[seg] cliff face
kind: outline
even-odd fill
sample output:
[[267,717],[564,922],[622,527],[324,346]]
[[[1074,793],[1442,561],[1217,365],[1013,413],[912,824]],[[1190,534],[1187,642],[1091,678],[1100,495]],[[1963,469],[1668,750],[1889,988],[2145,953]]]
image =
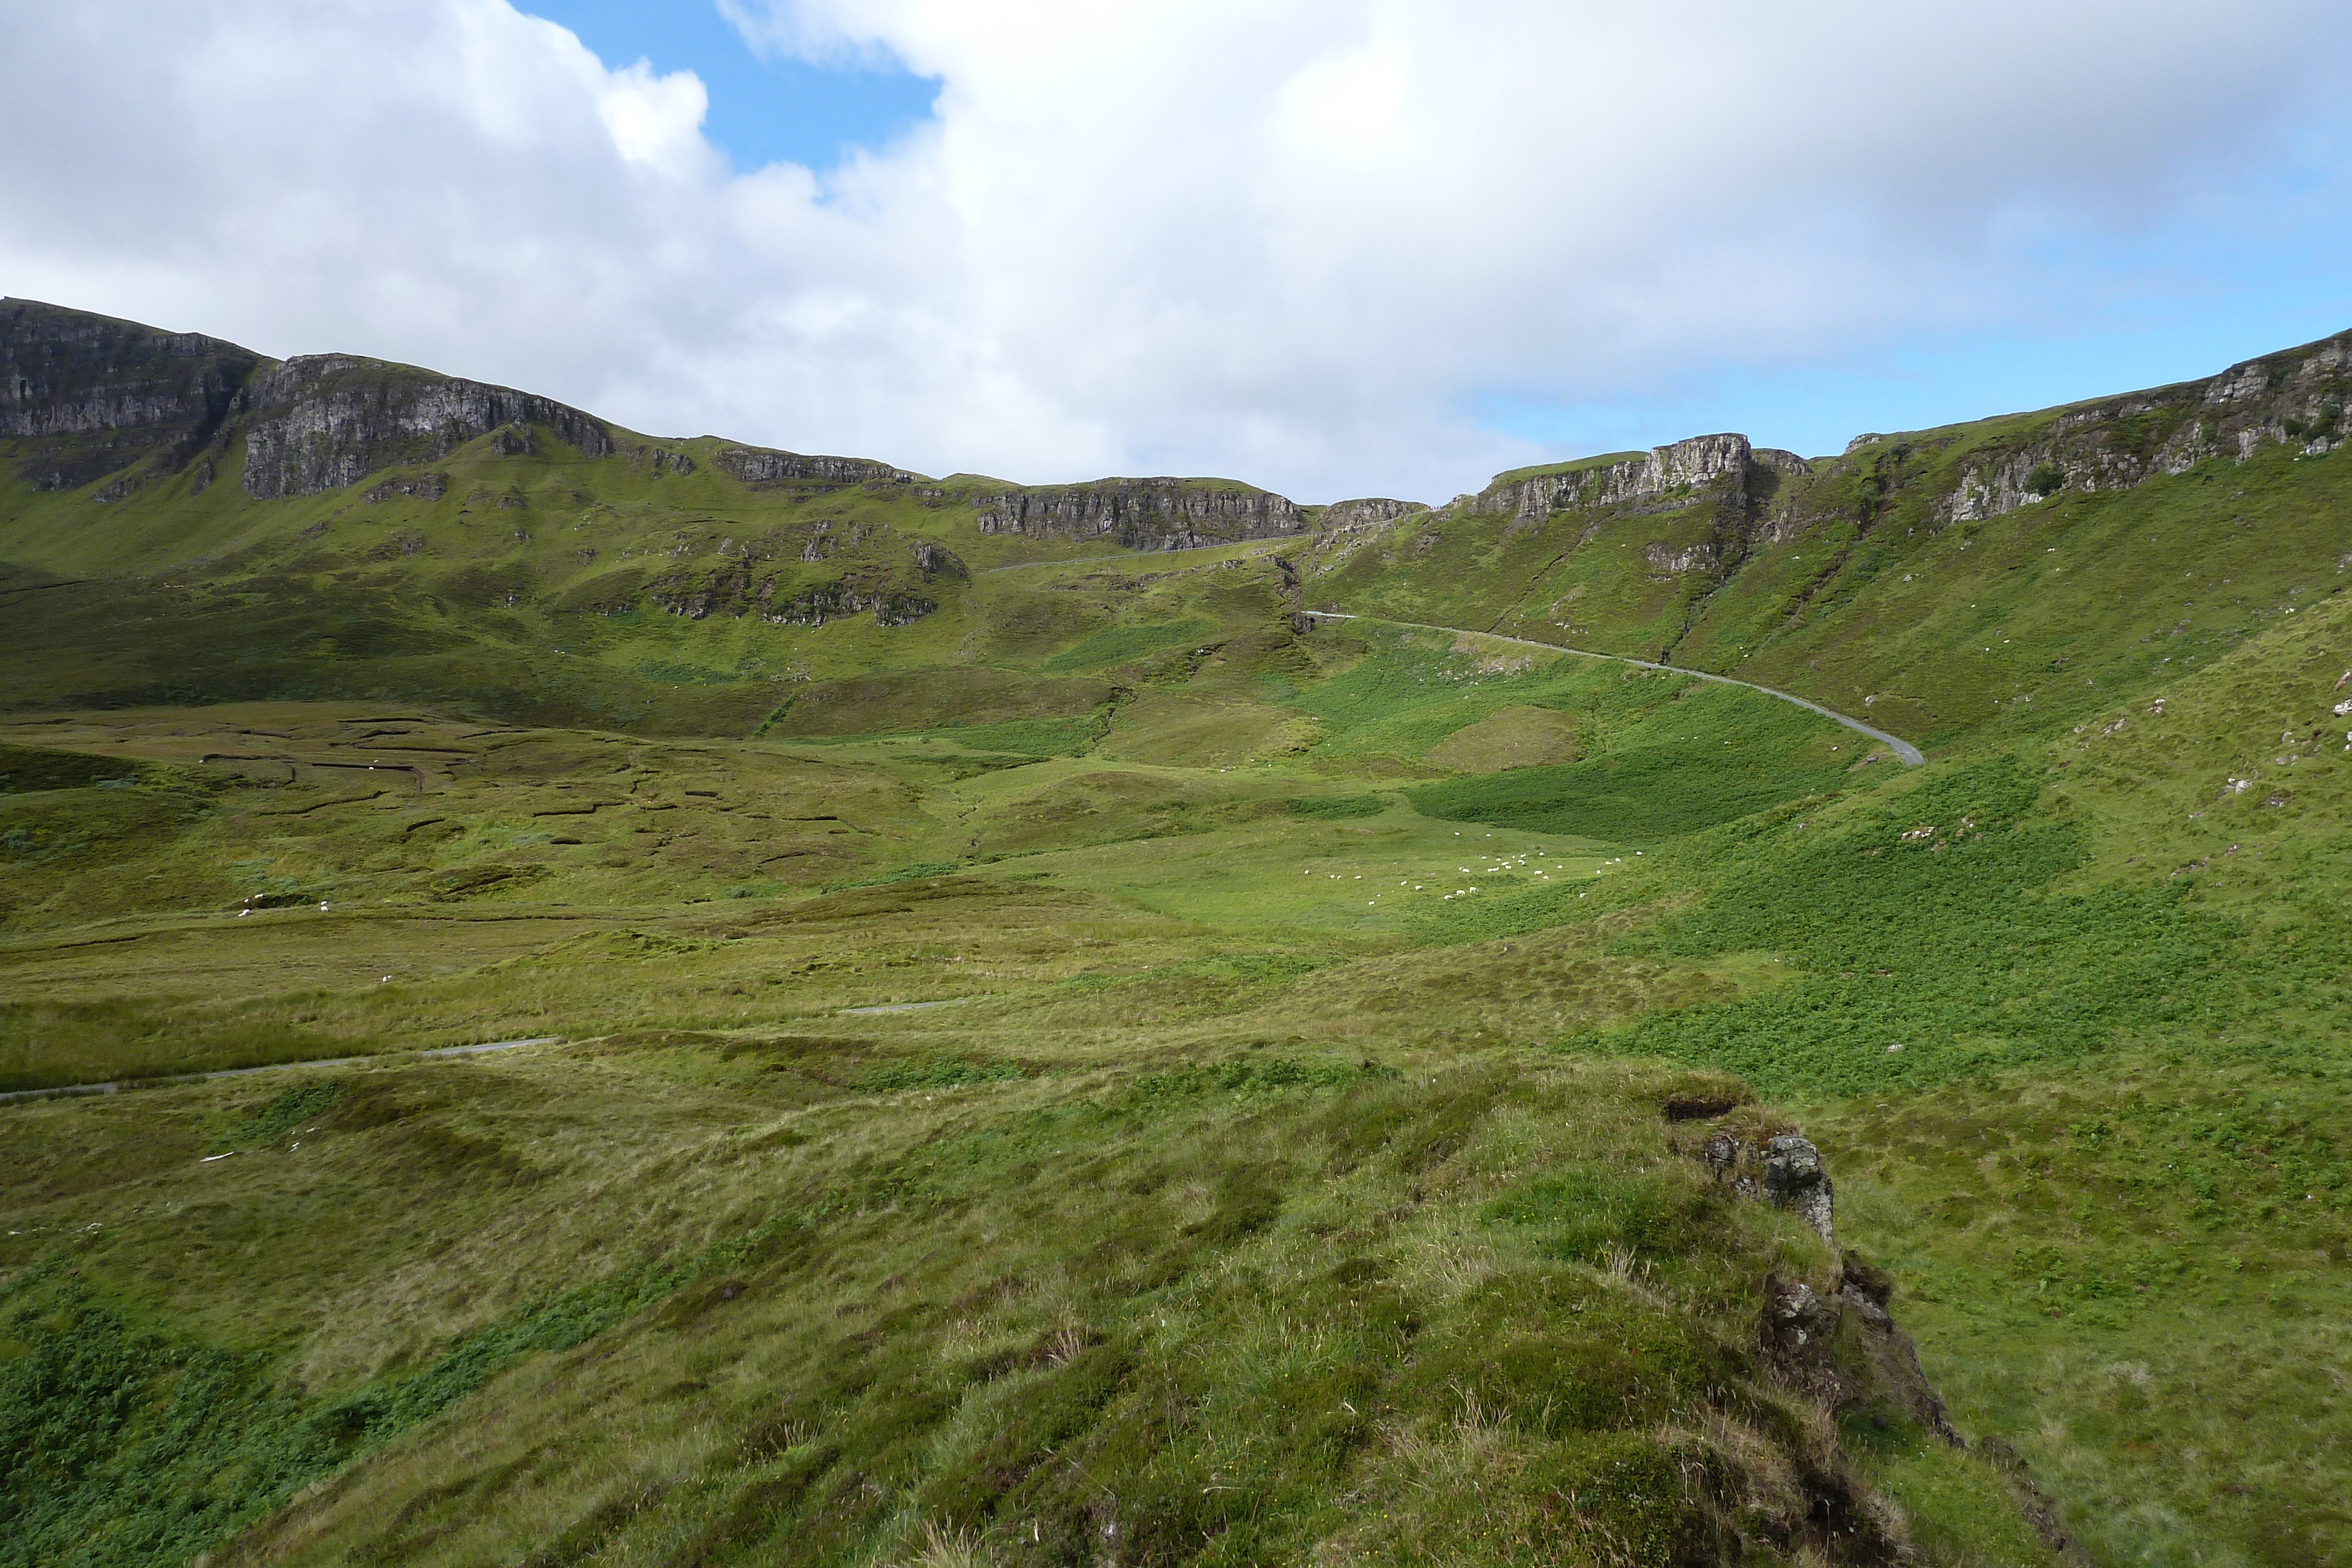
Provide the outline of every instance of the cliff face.
[[980,531],[1079,541],[1108,538],[1131,549],[1175,549],[1300,533],[1306,523],[1298,507],[1286,497],[1265,491],[1165,477],[1150,479],[1114,479],[1079,486],[1040,487],[972,497]]
[[0,300],[0,437],[24,440],[17,465],[39,489],[71,489],[116,475],[93,498],[115,499],[148,481],[201,463],[199,489],[238,434],[246,437],[244,487],[260,499],[311,495],[349,485],[394,463],[436,461],[466,442],[507,428],[513,451],[528,450],[530,426],[545,427],[593,457],[616,450],[608,429],[593,417],[546,398],[385,362],[346,356],[308,356],[278,363],[236,345],[194,334],[176,334],[33,301]]
[[[2352,441],[2352,332],[2234,366],[2209,381],[2188,382],[2065,410],[2034,437],[1971,455],[1937,509],[1939,521],[1968,522],[1997,517],[2063,490],[2108,491],[2130,488],[2158,476],[2178,475],[2217,456],[2242,462],[2264,444],[2291,443],[2314,456]],[[1902,438],[1869,437],[1857,447],[1904,444]]]
[[[695,456],[663,446],[620,439],[595,416],[547,397],[349,354],[300,356],[281,363],[215,339],[172,333],[32,301],[0,300],[0,438],[37,489],[92,489],[93,501],[119,500],[150,482],[195,467],[200,491],[243,438],[242,487],[258,500],[310,497],[361,483],[390,467],[425,467],[487,436],[503,455],[529,455],[542,432],[594,459],[625,453],[636,471],[684,477],[698,471]],[[1108,539],[1136,549],[1172,549],[1297,534],[1307,525],[1299,508],[1280,495],[1211,481],[1155,478],[1005,490],[972,497],[981,531],[1068,540]],[[738,483],[758,487],[912,486],[918,476],[884,461],[722,444],[705,460]],[[446,479],[386,479],[367,494],[370,500],[443,494]],[[1367,517],[1394,516],[1406,503],[1367,500],[1341,508]],[[928,505],[944,500],[945,489],[910,491]]]
[[1429,509],[1424,504],[1383,497],[1367,497],[1332,503],[1320,508],[1313,517],[1317,530],[1324,533],[1347,531],[1381,525],[1410,513]]
[[[1744,434],[1718,434],[1685,439],[1637,456],[1497,481],[1471,500],[1470,513],[1507,516],[1515,528],[1538,527],[1557,514],[1676,515],[1675,522],[1641,546],[1641,559],[1652,572],[1666,576],[1720,571],[1743,559],[1760,534],[1769,533],[1783,480],[1810,477],[1812,466],[1791,453],[1752,446]],[[1588,527],[1579,543],[1590,543],[1593,529]]]
[[152,457],[175,472],[203,449],[231,414],[243,388],[267,360],[236,345],[196,334],[178,334],[28,300],[0,299],[0,437],[26,438],[31,448],[19,462],[37,489],[70,489]]
[[244,487],[259,499],[313,495],[347,486],[395,463],[436,461],[467,441],[510,427],[514,452],[529,451],[530,425],[544,426],[588,456],[606,456],[617,448],[603,423],[576,409],[527,393],[369,360],[331,355],[298,357],[260,375],[246,396],[254,412],[247,431]]
[[906,484],[914,476],[887,464],[864,459],[805,455],[766,449],[730,447],[721,449],[713,459],[716,465],[741,483],[758,485],[793,481],[814,481],[842,484],[875,482]]
[[1526,518],[1540,517],[1558,510],[1665,501],[1676,506],[1686,504],[1692,491],[1710,490],[1732,505],[1745,507],[1756,492],[1770,493],[1770,482],[1750,483],[1753,476],[1802,476],[1811,467],[1794,454],[1752,447],[1745,435],[1725,434],[1693,437],[1622,460],[1496,483],[1474,499],[1474,510]]

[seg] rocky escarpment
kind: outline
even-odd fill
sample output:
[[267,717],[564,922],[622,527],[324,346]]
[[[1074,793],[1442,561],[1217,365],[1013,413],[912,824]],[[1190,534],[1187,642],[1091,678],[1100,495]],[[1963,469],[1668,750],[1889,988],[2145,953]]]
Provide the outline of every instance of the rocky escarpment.
[[1590,538],[1601,514],[1695,513],[1700,531],[1694,538],[1688,527],[1643,545],[1643,559],[1652,572],[1664,576],[1726,571],[1744,559],[1759,538],[1772,533],[1771,508],[1786,480],[1809,478],[1813,466],[1790,452],[1753,447],[1744,434],[1722,434],[1688,438],[1639,455],[1500,477],[1466,504],[1470,513],[1507,516],[1514,529],[1536,527],[1561,513],[1592,513],[1582,537]]
[[744,484],[769,485],[790,481],[817,481],[836,484],[883,483],[907,484],[915,476],[887,463],[839,456],[810,455],[769,449],[730,447],[719,451],[712,460],[719,468]]
[[[1939,522],[1967,522],[1991,518],[2066,490],[2092,492],[2126,489],[2219,457],[2242,462],[2265,444],[2293,444],[2310,455],[2326,453],[2352,439],[2352,332],[2237,365],[2207,381],[2192,382],[2066,409],[2024,437],[1995,442],[1964,457],[1956,483],[1936,507]],[[1852,452],[1933,441],[1927,436],[1861,438]]]
[[1331,503],[1314,512],[1314,524],[1318,532],[1334,533],[1380,526],[1412,512],[1429,510],[1425,504],[1382,497],[1366,497]]
[[29,447],[17,464],[37,490],[71,489],[150,459],[164,472],[177,471],[202,451],[236,408],[240,393],[266,359],[234,344],[194,333],[174,333],[29,300],[0,299],[0,438],[22,438]]
[[503,431],[508,455],[530,452],[532,425],[544,427],[587,456],[604,456],[616,449],[605,424],[579,410],[534,395],[382,361],[338,355],[300,356],[264,372],[247,391],[244,401],[251,410],[243,478],[246,490],[262,499],[313,495],[349,485],[393,464],[435,462],[475,438]]
[[1618,506],[1677,506],[1689,503],[1696,492],[1706,491],[1727,505],[1746,508],[1759,493],[1769,494],[1774,477],[1810,475],[1811,465],[1790,452],[1753,447],[1744,434],[1722,434],[1688,438],[1633,456],[1503,477],[1472,499],[1474,511],[1533,520],[1561,510]]
[[1085,485],[1028,488],[971,497],[981,532],[1079,541],[1107,539],[1133,549],[1172,549],[1285,536],[1300,532],[1306,525],[1299,508],[1285,497],[1250,487],[1164,477],[1150,479],[1110,479]]
[[1686,506],[1697,491],[1708,491],[1725,503],[1744,507],[1759,494],[1772,491],[1771,478],[1813,474],[1813,465],[1793,453],[1748,444],[1746,435],[1696,435],[1667,446],[1654,446],[1643,455],[1520,475],[1504,475],[1469,501],[1474,510],[1530,519],[1580,507]]

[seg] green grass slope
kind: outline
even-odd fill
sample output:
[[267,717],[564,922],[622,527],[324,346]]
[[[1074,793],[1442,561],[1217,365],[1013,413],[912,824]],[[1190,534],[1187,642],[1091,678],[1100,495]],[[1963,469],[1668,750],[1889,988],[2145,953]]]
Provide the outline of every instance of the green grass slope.
[[[1774,1209],[1726,1197],[1689,1136],[1660,1142],[1665,1098],[1722,1090],[1690,1077],[1496,1061],[1405,1078],[1375,1061],[1247,1052],[1146,1071],[1059,1059],[920,1056],[839,1037],[645,1034],[529,1058],[313,1076],[284,1088],[185,1090],[17,1113],[16,1218],[79,1239],[6,1281],[7,1562],[168,1561],[468,1563],[540,1557],[711,1562],[1012,1561],[1470,1560],[2030,1563],[2047,1559],[1994,1470],[1937,1440],[1871,1359],[1886,1349],[1858,1304],[1816,1345],[1756,1338],[1769,1279],[1840,1300],[1837,1256]],[[1851,1448],[1806,1392],[1825,1377],[1860,1393]]]
[[[539,399],[349,361],[307,371],[87,318],[173,420],[121,434],[0,433],[0,1092],[131,1079],[127,1093],[0,1103],[0,1562],[1078,1563],[2330,1563],[2352,1555],[2340,1322],[2352,1307],[2352,1132],[2343,1097],[2352,952],[2352,612],[2340,340],[2251,363],[2210,382],[1895,438],[1807,465],[1727,437],[1514,474],[1455,507],[1303,509],[1226,481],[1038,487],[622,433]],[[320,399],[472,399],[502,417],[320,450],[274,425],[289,383]],[[1748,1193],[1759,1140],[1801,1123],[1828,1156],[1839,1246]],[[1671,658],[1801,692],[1935,747],[1924,768],[1762,695],[1484,634]],[[361,1063],[190,1082],[176,1075],[356,1056]],[[76,409],[120,388],[76,371],[52,379]],[[452,1060],[415,1050],[541,1037],[556,1042]],[[1424,626],[1301,617],[1328,604]]]
[[2352,469],[2345,456],[2352,340],[2339,338],[2238,367],[2211,382],[1907,435],[1867,437],[1843,456],[1799,465],[1782,455],[1753,454],[1741,473],[1631,496],[1597,493],[1589,477],[1625,458],[1501,475],[1483,493],[1445,508],[1321,536],[1302,561],[1309,603],[1685,664],[1800,693],[1927,745],[1966,735],[2041,737],[2221,653],[2342,587],[2352,566]]

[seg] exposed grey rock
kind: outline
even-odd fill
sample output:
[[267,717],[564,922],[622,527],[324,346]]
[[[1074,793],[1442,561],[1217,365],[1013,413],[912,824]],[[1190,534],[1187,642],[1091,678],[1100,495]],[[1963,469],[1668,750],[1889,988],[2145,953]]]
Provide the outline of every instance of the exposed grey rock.
[[1749,473],[1759,468],[1775,475],[1809,474],[1810,465],[1791,453],[1753,449],[1744,434],[1724,434],[1694,437],[1659,447],[1641,456],[1538,475],[1492,486],[1474,499],[1475,510],[1533,518],[1559,510],[1654,502],[1664,497],[1685,503],[1696,490],[1717,490],[1741,506],[1747,502]]
[[1380,525],[1412,512],[1428,510],[1426,504],[1381,497],[1367,497],[1333,503],[1323,507],[1314,519],[1318,532],[1331,533]]
[[634,448],[628,455],[633,466],[644,468],[656,477],[665,474],[682,476],[695,472],[697,465],[690,455],[681,451],[673,451],[657,446]]
[[1637,513],[1696,511],[1706,532],[1677,541],[1654,540],[1644,548],[1643,559],[1660,576],[1725,572],[1746,558],[1759,538],[1772,535],[1770,503],[1785,480],[1811,475],[1811,465],[1791,453],[1753,447],[1742,434],[1726,434],[1688,438],[1637,456],[1500,480],[1470,502],[1475,511],[1511,516],[1514,528],[1538,527],[1560,511],[1588,515],[1577,544],[1587,542],[1600,523],[1591,515],[1611,509]]
[[367,491],[362,498],[369,503],[381,503],[398,497],[411,497],[436,503],[446,496],[449,479],[446,473],[433,472],[420,475],[396,476],[386,479]]
[[1829,1337],[1837,1327],[1837,1314],[1805,1282],[1775,1280],[1769,1282],[1766,1310],[1769,1335],[1782,1346],[1792,1350]]
[[955,577],[968,577],[969,573],[964,562],[950,551],[930,540],[918,539],[911,546],[912,558],[918,570],[926,580],[941,574]]
[[[669,614],[689,620],[752,615],[768,623],[821,626],[830,621],[871,612],[877,624],[891,628],[913,623],[938,610],[934,600],[896,586],[878,571],[863,580],[849,578],[792,591],[770,576],[754,583],[748,567],[732,563],[700,577],[682,572],[658,579],[645,587],[646,599]],[[619,613],[630,608],[631,597],[625,594],[598,603],[600,613]]]
[[2216,377],[2079,406],[2059,414],[2041,436],[2015,447],[1992,449],[1967,465],[1954,491],[1937,509],[1942,519],[1962,523],[1994,517],[2056,494],[2031,484],[2036,475],[2055,476],[2060,489],[2093,492],[2124,490],[2221,456],[2242,464],[2265,445],[2289,442],[2315,455],[2352,440],[2352,413],[2347,410],[2347,382],[2352,382],[2352,332],[2297,349],[2231,367]]
[[910,624],[936,612],[937,602],[918,594],[892,591],[870,592],[845,584],[835,584],[803,591],[789,602],[764,609],[761,619],[772,624],[800,624],[821,626],[828,620],[871,611],[877,626],[895,627]]
[[261,499],[311,495],[349,485],[393,463],[436,461],[470,440],[498,432],[499,451],[514,455],[532,450],[531,425],[542,425],[588,456],[604,456],[614,449],[604,424],[576,409],[530,394],[373,360],[326,354],[296,358],[261,374],[247,393],[253,414],[247,431],[244,487]]
[[1705,1145],[1704,1152],[1712,1176],[1719,1182],[1738,1167],[1742,1147],[1740,1140],[1727,1133],[1711,1136]]
[[1086,485],[1038,487],[972,497],[980,531],[1076,540],[1108,538],[1129,549],[1173,549],[1290,535],[1301,531],[1306,522],[1294,502],[1270,492],[1217,482],[1163,477],[1149,479],[1108,479]]
[[0,298],[0,436],[37,436],[162,427],[184,431],[224,419],[250,372],[267,361],[247,349],[197,334],[177,334],[33,301]]
[[842,484],[878,482],[907,484],[915,476],[888,464],[840,456],[811,455],[759,448],[728,447],[718,452],[712,461],[722,471],[744,484],[771,484],[792,480],[816,480]]
[[150,458],[164,473],[183,469],[205,449],[237,408],[241,392],[257,369],[269,361],[236,345],[196,334],[174,333],[26,299],[0,299],[0,438],[26,439],[34,445],[19,465],[37,490],[72,489]]
[[1761,1190],[1767,1200],[1793,1211],[1832,1245],[1833,1186],[1818,1148],[1801,1135],[1790,1134],[1774,1137],[1766,1145],[1761,1164]]

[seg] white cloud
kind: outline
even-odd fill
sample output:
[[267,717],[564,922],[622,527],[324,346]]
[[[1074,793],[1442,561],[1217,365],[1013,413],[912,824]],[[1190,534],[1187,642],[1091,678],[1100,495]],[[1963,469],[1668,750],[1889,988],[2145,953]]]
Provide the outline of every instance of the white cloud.
[[1671,397],[1720,376],[1855,364],[1927,334],[2072,329],[2117,294],[2203,287],[2195,256],[2130,251],[2147,235],[2216,235],[2260,208],[2273,172],[2337,191],[2347,162],[2325,75],[2352,43],[2352,18],[2333,0],[2249,0],[2228,16],[2177,0],[1986,1],[1969,12],[1880,5],[1230,3],[982,5],[968,0],[729,0],[725,9],[762,47],[820,59],[893,57],[944,83],[935,123],[822,177],[786,164],[738,177],[698,133],[706,92],[692,75],[604,65],[563,30],[491,0],[81,1],[0,11],[0,289],[234,337],[277,353],[351,348],[546,391],[634,424],[1045,480],[1110,472],[1227,472],[1315,498],[1374,490],[1439,497],[1535,452],[1475,418],[1489,401],[1551,408]]

